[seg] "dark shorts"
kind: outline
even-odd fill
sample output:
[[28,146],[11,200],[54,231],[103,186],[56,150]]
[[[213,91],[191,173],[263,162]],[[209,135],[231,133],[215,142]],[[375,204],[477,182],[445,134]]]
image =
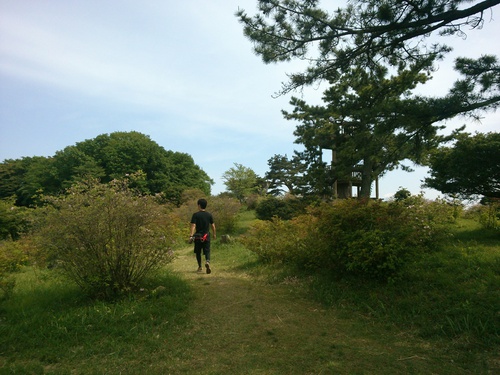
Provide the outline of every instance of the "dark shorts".
[[210,241],[206,241],[202,242],[197,240],[194,243],[194,253],[200,253],[200,255],[202,250],[203,252],[203,254],[206,255],[208,251],[209,253],[210,251]]

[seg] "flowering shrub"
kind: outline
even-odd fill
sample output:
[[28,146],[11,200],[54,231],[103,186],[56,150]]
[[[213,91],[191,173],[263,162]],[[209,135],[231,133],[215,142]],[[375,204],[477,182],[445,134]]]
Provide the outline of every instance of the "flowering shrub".
[[53,208],[48,212],[45,226],[38,237],[41,246],[48,252],[55,263],[88,294],[104,298],[112,297],[134,289],[146,275],[172,260],[174,255],[171,249],[178,237],[178,223],[167,206],[158,204],[153,196],[137,196],[124,183],[116,182],[105,185],[93,182],[89,184],[83,183],[75,185],[63,196],[50,198]]

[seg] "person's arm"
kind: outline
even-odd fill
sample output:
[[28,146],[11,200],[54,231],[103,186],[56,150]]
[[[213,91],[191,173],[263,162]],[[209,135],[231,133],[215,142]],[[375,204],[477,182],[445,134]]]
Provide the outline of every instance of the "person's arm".
[[211,224],[213,235],[214,241],[216,238],[216,228],[215,223],[213,223]]
[[191,224],[190,237],[194,236],[196,229],[196,224],[194,223]]

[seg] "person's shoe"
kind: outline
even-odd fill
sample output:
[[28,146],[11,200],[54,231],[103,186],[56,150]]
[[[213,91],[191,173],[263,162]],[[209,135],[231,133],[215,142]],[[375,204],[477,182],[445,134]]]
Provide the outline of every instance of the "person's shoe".
[[208,261],[205,265],[206,269],[206,273],[209,274],[211,273],[211,270],[209,262]]
[[202,270],[203,270],[201,266],[197,269],[197,272],[202,272]]

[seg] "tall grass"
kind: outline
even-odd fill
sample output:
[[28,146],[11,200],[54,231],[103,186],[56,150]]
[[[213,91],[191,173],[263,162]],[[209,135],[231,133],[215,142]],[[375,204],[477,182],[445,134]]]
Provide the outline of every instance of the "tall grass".
[[500,343],[500,320],[498,316],[500,309],[500,250],[498,232],[481,228],[474,222],[461,220],[453,229],[454,235],[451,240],[434,252],[418,259],[407,265],[405,272],[406,277],[395,282],[387,284],[353,278],[333,279],[331,275],[316,275],[311,285],[311,290],[315,297],[326,305],[338,307],[348,311],[357,311],[378,320],[410,329],[422,337],[449,340],[466,349],[478,352],[498,347]]
[[[0,374],[14,373],[25,374],[36,374],[51,373],[50,366],[60,363],[83,363],[88,358],[99,358],[98,362],[123,356],[134,363],[158,348],[159,343],[167,342],[184,325],[186,310],[193,295],[189,287],[182,279],[167,273],[160,273],[145,282],[145,288],[140,295],[113,302],[96,301],[85,298],[77,287],[68,283],[52,271],[36,272],[31,268],[18,275],[16,289],[11,298],[1,304],[0,338]],[[116,373],[111,367],[110,373]]]

